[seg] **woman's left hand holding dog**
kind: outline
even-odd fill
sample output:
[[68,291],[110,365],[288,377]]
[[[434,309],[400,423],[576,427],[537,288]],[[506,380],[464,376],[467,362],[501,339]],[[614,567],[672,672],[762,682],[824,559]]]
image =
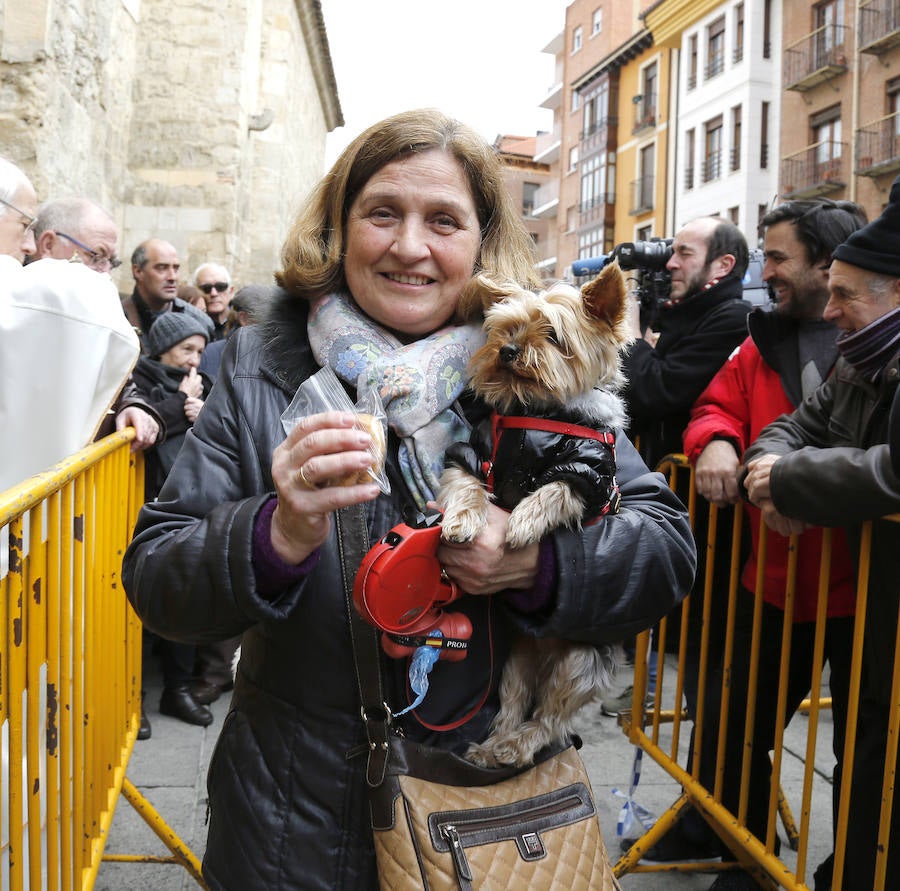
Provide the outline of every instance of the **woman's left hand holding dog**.
[[303,418],[273,453],[272,474],[278,502],[271,522],[271,543],[277,554],[287,563],[299,564],[325,542],[331,526],[331,513],[337,509],[376,498],[379,491],[377,484],[336,485],[331,482],[369,467],[372,461],[370,451],[372,440],[370,435],[357,427],[352,412],[326,412]]
[[533,586],[539,567],[539,544],[534,544],[515,550],[508,547],[506,537],[509,513],[492,504],[488,508],[487,523],[473,541],[465,543],[450,543],[442,540],[438,552],[438,559],[446,573],[462,590],[475,595],[485,595],[508,589],[526,589]]

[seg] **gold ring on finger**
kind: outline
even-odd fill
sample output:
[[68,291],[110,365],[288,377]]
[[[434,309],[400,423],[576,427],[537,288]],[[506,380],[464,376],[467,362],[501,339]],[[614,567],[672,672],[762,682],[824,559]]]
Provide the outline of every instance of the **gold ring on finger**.
[[301,465],[298,471],[298,475],[305,487],[312,490],[316,488],[314,484],[311,483],[304,473],[304,469],[305,465]]

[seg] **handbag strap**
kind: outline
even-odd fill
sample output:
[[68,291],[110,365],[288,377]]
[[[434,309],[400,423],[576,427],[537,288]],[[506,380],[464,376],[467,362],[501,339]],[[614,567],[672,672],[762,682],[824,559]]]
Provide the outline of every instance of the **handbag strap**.
[[367,782],[370,787],[380,786],[385,779],[389,750],[388,736],[392,715],[384,697],[380,665],[380,644],[378,632],[360,617],[353,605],[352,594],[356,573],[369,547],[364,504],[357,504],[335,511],[335,520],[342,575],[345,603],[348,615],[352,650],[363,719],[368,741]]

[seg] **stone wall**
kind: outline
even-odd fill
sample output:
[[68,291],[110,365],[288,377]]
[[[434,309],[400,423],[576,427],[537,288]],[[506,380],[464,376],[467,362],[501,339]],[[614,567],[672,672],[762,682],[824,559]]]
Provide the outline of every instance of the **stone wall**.
[[[126,258],[140,241],[153,235],[165,238],[177,245],[186,277],[200,263],[211,259],[229,266],[237,282],[270,281],[278,263],[281,243],[298,206],[322,172],[325,136],[342,121],[318,0],[0,0],[0,152],[20,164],[32,178],[41,200],[83,193],[108,208],[121,224],[120,253]],[[128,263],[118,271],[120,291],[132,290]]]

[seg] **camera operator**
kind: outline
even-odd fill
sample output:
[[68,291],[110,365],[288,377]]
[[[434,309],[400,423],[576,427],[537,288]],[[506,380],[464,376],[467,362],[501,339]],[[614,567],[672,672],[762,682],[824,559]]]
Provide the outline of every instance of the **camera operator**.
[[667,454],[682,450],[682,436],[692,405],[734,349],[743,341],[747,334],[746,319],[751,306],[741,299],[750,250],[739,228],[721,218],[703,217],[687,223],[676,235],[666,267],[672,275],[670,295],[660,300],[657,316],[658,331],[641,330],[637,302],[631,315],[635,340],[623,358],[627,382],[625,394],[630,420],[629,437],[638,441],[639,451],[651,469]]

